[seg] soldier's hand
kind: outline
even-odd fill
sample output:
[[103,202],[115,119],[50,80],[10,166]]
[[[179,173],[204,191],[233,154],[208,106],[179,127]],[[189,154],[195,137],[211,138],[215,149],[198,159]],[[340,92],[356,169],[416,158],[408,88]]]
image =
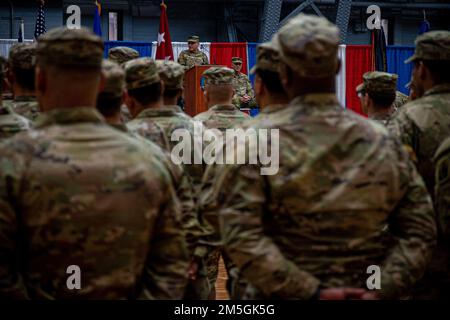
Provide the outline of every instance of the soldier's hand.
[[191,280],[195,280],[197,276],[198,270],[198,263],[196,261],[192,261],[189,267],[188,272],[188,278]]
[[368,293],[367,290],[359,288],[327,288],[329,289],[324,289],[320,290],[319,300],[345,300],[358,299],[362,299],[363,296]]

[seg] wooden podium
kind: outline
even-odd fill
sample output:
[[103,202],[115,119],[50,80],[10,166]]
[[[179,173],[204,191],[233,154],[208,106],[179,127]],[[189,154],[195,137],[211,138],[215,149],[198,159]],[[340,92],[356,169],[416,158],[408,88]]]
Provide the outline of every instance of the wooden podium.
[[213,66],[214,65],[202,65],[200,66],[195,66],[190,69],[186,71],[184,79],[184,111],[189,115],[193,117],[198,114],[207,110],[207,107],[204,102],[204,98],[203,91],[201,87],[201,78],[204,71]]

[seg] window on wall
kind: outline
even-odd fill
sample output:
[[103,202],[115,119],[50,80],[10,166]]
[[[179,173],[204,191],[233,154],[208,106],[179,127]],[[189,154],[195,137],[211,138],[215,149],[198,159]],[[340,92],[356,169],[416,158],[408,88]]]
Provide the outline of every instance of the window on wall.
[[117,41],[118,39],[118,13],[116,12],[109,12],[109,35],[108,39],[111,41]]

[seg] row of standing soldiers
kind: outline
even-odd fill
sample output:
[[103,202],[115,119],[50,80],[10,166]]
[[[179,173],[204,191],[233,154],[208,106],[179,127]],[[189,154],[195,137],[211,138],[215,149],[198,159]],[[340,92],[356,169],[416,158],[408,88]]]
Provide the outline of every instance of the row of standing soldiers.
[[[103,42],[87,30],[54,29],[41,36],[35,45],[22,44],[11,48],[6,71],[1,61],[0,77],[7,79],[15,98],[2,104],[0,116],[0,296],[9,298],[186,299],[213,299],[218,257],[223,255],[229,276],[228,290],[232,299],[385,299],[449,297],[450,293],[449,273],[450,99],[450,31],[432,31],[417,37],[415,54],[407,61],[414,64],[411,82],[414,100],[394,109],[396,76],[382,73],[367,74],[357,90],[369,120],[341,107],[335,96],[335,77],[341,65],[337,55],[339,36],[337,27],[324,18],[300,14],[283,26],[270,41],[258,47],[254,89],[256,101],[263,111],[252,119],[233,105],[235,70],[215,66],[204,72],[204,96],[209,110],[190,119],[176,104],[183,93],[184,67],[174,62],[140,58],[129,48],[111,49],[108,60],[103,60]],[[196,125],[224,132],[230,128],[278,130],[279,139],[268,140],[269,146],[278,145],[278,171],[271,175],[261,175],[262,164],[174,163],[173,152],[178,145],[173,132],[183,128],[194,141]],[[67,267],[74,265],[81,270],[81,287],[73,291],[67,284]],[[380,285],[374,291],[367,287],[368,266],[379,266]],[[243,145],[234,145],[236,153],[258,149],[258,140],[248,140]],[[203,159],[195,147],[187,158]]]

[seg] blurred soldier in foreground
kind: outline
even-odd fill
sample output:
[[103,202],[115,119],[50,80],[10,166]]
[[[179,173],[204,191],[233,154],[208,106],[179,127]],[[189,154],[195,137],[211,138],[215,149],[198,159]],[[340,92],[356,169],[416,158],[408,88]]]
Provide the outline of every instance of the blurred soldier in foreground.
[[234,93],[234,70],[224,67],[211,67],[203,73],[205,85],[204,92],[205,102],[208,107],[208,110],[197,115],[193,118],[200,121],[208,128],[215,128],[223,131],[236,125],[250,116],[240,111],[237,107],[232,104],[232,100]]
[[[450,31],[432,31],[419,36],[416,40],[416,48],[413,56],[406,61],[414,64],[412,74],[412,82],[419,93],[423,92],[423,96],[407,104],[392,120],[389,125],[391,132],[402,140],[404,145],[411,150],[417,162],[418,171],[424,179],[430,194],[434,195],[436,169],[433,159],[439,147],[450,134]],[[414,297],[418,299],[425,299],[446,298],[450,297],[450,247],[444,239],[438,236],[438,245],[424,279],[418,285]]]
[[[382,298],[389,299],[402,297],[421,276],[429,259],[429,253],[435,242],[435,228],[431,200],[417,171],[396,140],[392,139],[384,128],[342,108],[335,95],[335,76],[340,69],[337,54],[339,41],[338,28],[323,18],[301,14],[289,21],[273,38],[271,44],[280,54],[280,76],[283,86],[291,101],[288,107],[272,113],[259,122],[251,121],[253,129],[279,129],[279,139],[269,140],[267,150],[279,143],[279,171],[272,175],[261,175],[262,164],[250,165],[216,165],[208,168],[204,178],[206,189],[202,196],[201,213],[209,216],[217,215],[226,253],[237,266],[243,278],[251,284],[246,288],[245,298],[314,299]],[[373,264],[380,267],[381,290],[365,291],[367,278],[366,269]],[[255,139],[249,139],[246,145],[236,145],[237,152],[251,152],[259,148]]]
[[[20,134],[4,142],[0,147],[0,237],[2,241],[0,248],[0,296],[4,298],[26,299],[132,299],[136,298],[181,299],[186,282],[187,255],[184,237],[180,222],[179,203],[174,199],[175,192],[167,169],[147,146],[106,124],[95,109],[97,93],[102,81],[100,70],[103,53],[103,44],[100,38],[85,29],[75,30],[56,28],[39,37],[37,48],[36,92],[43,114],[37,119],[34,130]],[[69,280],[71,268],[75,278],[78,269],[79,281]],[[76,291],[69,284],[80,287]]]
[[[401,108],[404,105],[409,101],[408,98],[408,96],[399,91],[396,91],[396,94],[395,99],[393,103],[393,106],[394,112]],[[397,76],[398,78],[398,75]]]
[[39,107],[35,95],[35,67],[36,43],[20,43],[15,45],[10,49],[8,63],[8,78],[13,92],[14,98],[11,104],[13,111],[27,118],[33,122],[39,114]]
[[199,46],[200,38],[197,36],[190,36],[187,41],[189,50],[183,50],[179,55],[178,59],[178,63],[188,69],[192,68],[193,66],[202,65],[208,65],[209,63],[208,58],[206,54],[199,50]]
[[375,71],[376,72],[368,72],[363,75],[364,82],[358,86],[357,91],[361,100],[362,110],[370,119],[378,122],[386,126],[395,111],[393,105],[396,95],[396,90],[398,75],[388,73]]
[[235,72],[234,73],[234,85],[235,93],[233,97],[233,104],[238,108],[251,108],[256,106],[254,97],[254,93],[249,79],[246,75],[241,72],[242,66],[242,59],[239,57],[232,57],[232,68]]
[[[108,59],[119,64],[119,65],[123,67],[125,63],[131,60],[139,58],[139,53],[134,49],[123,46],[119,46],[121,47],[116,47],[109,49],[108,54]],[[125,104],[122,104],[121,109],[121,118],[123,123],[129,122],[132,118],[130,112]]]
[[12,110],[11,106],[3,102],[2,97],[3,87],[6,74],[6,62],[3,57],[0,57],[0,140],[8,138],[21,131],[30,129],[31,122],[27,119],[17,114]]

